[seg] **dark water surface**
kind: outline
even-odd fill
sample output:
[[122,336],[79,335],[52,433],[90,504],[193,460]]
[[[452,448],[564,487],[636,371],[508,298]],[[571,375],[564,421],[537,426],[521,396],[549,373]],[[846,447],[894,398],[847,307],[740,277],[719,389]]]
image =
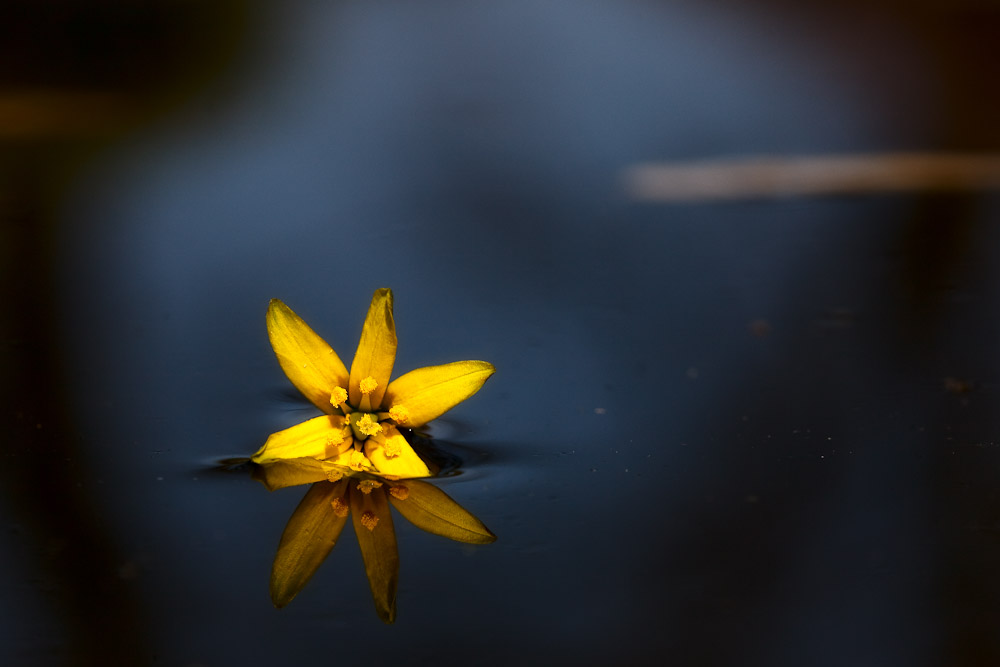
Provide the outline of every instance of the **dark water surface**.
[[[283,10],[253,10],[224,72],[76,162],[56,197],[23,173],[6,188],[21,198],[8,229],[4,358],[12,444],[5,461],[2,652],[19,664],[366,664],[989,665],[1000,661],[1000,274],[1000,204],[995,193],[914,193],[658,204],[629,201],[621,174],[636,162],[760,154],[823,154],[902,150],[997,150],[997,100],[986,37],[1000,27],[1000,14],[988,4],[799,10],[775,5],[595,2],[282,3]],[[305,486],[269,493],[242,467],[226,469],[219,460],[252,455],[270,433],[318,414],[287,382],[270,350],[263,318],[270,297],[282,298],[349,360],[374,288],[394,288],[399,348],[395,372],[461,359],[487,359],[499,369],[481,392],[433,424],[432,433],[463,464],[437,484],[499,535],[496,544],[470,547],[429,535],[397,518],[401,566],[397,622],[384,626],[374,612],[358,548],[349,530],[305,591],[283,610],[271,606],[267,585],[277,541]],[[42,143],[13,142],[24,157]],[[4,173],[21,174],[13,157]]]

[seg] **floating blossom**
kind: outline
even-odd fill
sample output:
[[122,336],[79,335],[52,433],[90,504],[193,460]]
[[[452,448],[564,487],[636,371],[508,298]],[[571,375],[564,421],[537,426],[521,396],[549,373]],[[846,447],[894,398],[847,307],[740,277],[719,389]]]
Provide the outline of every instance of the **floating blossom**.
[[397,344],[390,289],[375,291],[350,372],[330,346],[280,300],[271,300],[267,317],[268,333],[277,358],[290,381],[325,414],[271,435],[254,457],[254,475],[270,489],[313,483],[286,526],[272,569],[271,594],[275,606],[283,607],[301,590],[335,545],[350,516],[354,526],[378,614],[387,623],[394,621],[398,570],[398,552],[389,504],[419,528],[462,542],[485,544],[497,539],[479,520],[437,488],[414,479],[432,474],[398,429],[420,427],[476,393],[494,372],[494,366],[482,361],[464,361],[414,370],[390,382]]
[[424,477],[432,474],[401,433],[398,427],[419,428],[477,392],[496,369],[485,361],[462,361],[414,370],[390,382],[397,346],[391,290],[385,288],[375,291],[350,372],[332,348],[279,299],[271,300],[266,319],[271,344],[286,375],[301,393],[326,414],[271,435],[252,460],[259,464],[285,461],[285,474],[272,474],[270,488],[331,478],[331,470],[380,474],[397,479]]

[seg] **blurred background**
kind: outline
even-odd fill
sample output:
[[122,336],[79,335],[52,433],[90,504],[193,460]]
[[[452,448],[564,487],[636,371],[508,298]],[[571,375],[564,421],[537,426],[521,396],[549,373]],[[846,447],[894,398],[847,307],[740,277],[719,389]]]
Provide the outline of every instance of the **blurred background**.
[[[324,659],[384,664],[991,665],[1000,659],[1000,496],[998,308],[1000,89],[996,84],[1000,10],[993,1],[675,2],[649,0],[353,2],[253,2],[6,0],[0,8],[0,371],[3,529],[0,651],[13,664],[229,665]],[[221,460],[252,454],[270,433],[315,415],[284,378],[268,344],[263,317],[270,297],[282,298],[349,359],[374,288],[393,287],[400,344],[395,372],[461,359],[486,359],[499,370],[481,392],[434,424],[433,435],[463,466],[438,484],[500,537],[484,548],[448,543],[397,520],[401,565],[398,622],[384,627],[374,612],[358,550],[348,534],[298,599],[276,611],[267,594],[277,539],[305,488],[270,492]],[[635,188],[636,169],[670,165],[645,189]]]

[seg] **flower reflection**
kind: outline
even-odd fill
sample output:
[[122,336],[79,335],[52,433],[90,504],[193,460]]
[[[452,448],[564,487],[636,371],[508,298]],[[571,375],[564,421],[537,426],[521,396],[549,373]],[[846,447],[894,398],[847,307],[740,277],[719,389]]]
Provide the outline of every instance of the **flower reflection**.
[[288,378],[309,400],[326,414],[273,434],[252,458],[255,463],[262,464],[279,460],[310,459],[324,461],[359,472],[379,473],[400,478],[424,477],[432,474],[400,432],[399,428],[417,428],[436,418],[477,392],[495,370],[491,363],[480,361],[463,361],[417,369],[389,382],[395,359],[397,345],[391,290],[383,288],[374,293],[356,353],[349,372],[334,350],[285,304],[276,299],[271,301],[267,316],[267,327],[273,349]]
[[[273,566],[270,591],[273,602],[278,608],[288,604],[309,580],[336,544],[348,518],[352,520],[378,615],[386,623],[394,622],[396,612],[396,596],[399,566],[398,552],[390,505],[416,526],[428,532],[466,543],[485,544],[495,541],[496,537],[483,523],[435,486],[415,479],[393,480],[348,470],[338,481],[318,481],[312,485],[289,520],[281,539]],[[255,476],[271,488],[290,485],[311,477],[308,468],[285,462],[275,462],[256,467]],[[318,466],[313,474],[324,474]]]
[[267,316],[268,333],[277,358],[290,381],[325,414],[271,435],[251,460],[257,464],[253,474],[270,489],[313,483],[289,521],[279,544],[271,579],[271,595],[275,606],[282,607],[295,597],[334,547],[350,516],[358,540],[377,611],[381,619],[390,624],[395,617],[399,562],[390,504],[418,528],[462,542],[484,544],[497,539],[478,519],[433,485],[413,479],[433,474],[425,461],[414,451],[404,434],[409,429],[420,427],[476,393],[496,369],[484,361],[464,361],[417,369],[390,382],[397,344],[390,289],[375,291],[350,371],[322,338],[280,300],[271,300]]

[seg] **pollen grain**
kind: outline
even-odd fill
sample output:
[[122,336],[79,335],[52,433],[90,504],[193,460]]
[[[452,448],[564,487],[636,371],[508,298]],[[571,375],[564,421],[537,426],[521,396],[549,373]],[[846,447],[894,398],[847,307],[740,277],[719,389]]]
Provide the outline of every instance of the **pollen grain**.
[[378,517],[372,512],[367,510],[362,513],[360,520],[361,524],[370,531],[374,531],[379,521]]
[[409,412],[405,406],[397,404],[390,407],[389,412],[390,418],[398,424],[404,424],[408,422],[410,418]]
[[371,463],[363,453],[356,450],[352,450],[350,456],[349,467],[356,471],[361,471],[371,467]]
[[367,436],[375,435],[381,432],[381,427],[371,414],[365,413],[356,423],[357,430]]
[[400,444],[396,438],[387,438],[383,447],[385,456],[388,458],[393,458],[397,456],[401,453],[402,449]]
[[335,386],[331,394],[330,402],[333,407],[339,407],[347,401],[348,395],[347,391],[343,388],[339,386]]
[[359,481],[356,488],[363,493],[367,495],[371,493],[375,489],[380,487],[384,484],[380,481],[369,479],[365,479],[360,481]]
[[343,498],[336,498],[331,501],[331,505],[336,516],[342,518],[347,516],[349,512],[349,505],[345,502]]
[[360,381],[359,388],[362,394],[367,395],[372,393],[378,386],[378,383],[373,376],[368,376]]

